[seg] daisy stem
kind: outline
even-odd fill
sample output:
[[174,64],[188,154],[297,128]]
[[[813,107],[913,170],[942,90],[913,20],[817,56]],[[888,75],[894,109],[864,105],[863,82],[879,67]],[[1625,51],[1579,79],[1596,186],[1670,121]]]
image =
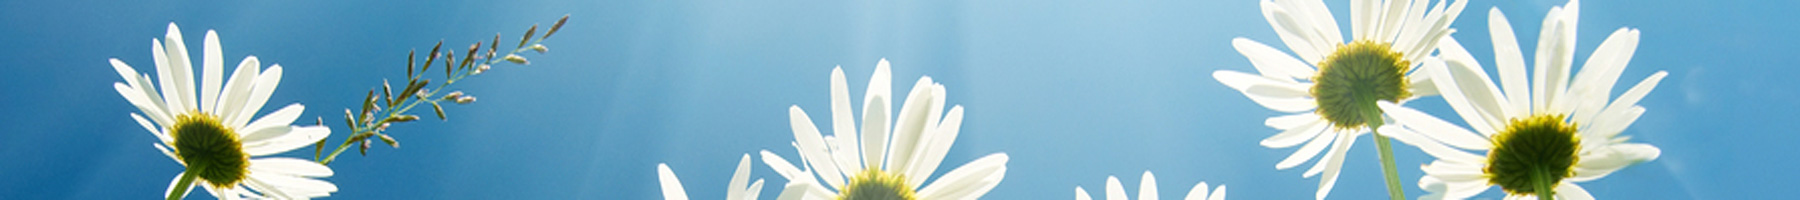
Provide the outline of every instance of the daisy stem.
[[1392,146],[1389,138],[1379,133],[1378,128],[1383,125],[1381,114],[1378,107],[1371,105],[1367,109],[1374,112],[1365,112],[1365,117],[1368,127],[1375,136],[1375,142],[1379,152],[1379,157],[1389,194],[1391,200],[1405,200],[1404,189],[1397,174],[1396,165],[1393,156]]
[[[421,95],[413,101],[408,102],[394,108],[378,111],[377,119],[381,119],[367,125],[356,127],[351,127],[353,134],[338,147],[325,157],[315,160],[321,164],[328,164],[333,161],[340,155],[358,142],[365,139],[379,132],[377,129],[379,124],[388,123],[388,119],[402,115],[419,104],[434,103],[444,100],[440,98],[432,98],[449,86],[464,78],[474,75],[474,70],[463,70],[458,72],[455,76],[440,84],[433,89],[425,90],[425,95]],[[521,54],[532,49],[526,48],[517,48],[505,54],[497,54],[497,56]],[[489,57],[490,58],[484,58],[483,65],[492,65],[506,60]],[[530,44],[541,44],[543,39],[539,38]],[[420,73],[415,76],[421,77],[425,76],[424,73]]]
[[195,173],[190,170],[189,172],[183,174],[173,189],[171,190],[167,196],[166,200],[178,200],[183,199],[186,193],[193,184],[196,177]]
[[1549,172],[1550,170],[1543,168],[1537,168],[1537,173],[1533,173],[1532,177],[1534,182],[1533,186],[1536,194],[1539,200],[1551,200],[1555,199],[1553,194],[1554,194],[1552,187],[1555,183]]

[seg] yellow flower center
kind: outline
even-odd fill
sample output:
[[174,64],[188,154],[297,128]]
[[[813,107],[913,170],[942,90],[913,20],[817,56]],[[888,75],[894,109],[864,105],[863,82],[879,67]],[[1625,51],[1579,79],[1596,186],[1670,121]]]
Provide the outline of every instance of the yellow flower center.
[[175,140],[172,145],[176,154],[187,166],[190,173],[216,187],[229,188],[237,184],[246,177],[249,157],[243,150],[239,136],[230,128],[223,125],[217,117],[208,113],[193,112],[177,116],[177,121],[170,129],[170,134]]
[[906,182],[906,178],[902,175],[889,173],[876,169],[867,169],[851,178],[849,182],[845,187],[841,189],[838,200],[916,200],[915,192]]
[[1376,105],[1376,101],[1383,100],[1396,102],[1411,95],[1408,90],[1410,86],[1405,74],[1411,66],[1409,61],[1403,59],[1403,54],[1392,50],[1388,44],[1369,41],[1357,41],[1339,47],[1328,57],[1318,64],[1320,70],[1313,79],[1314,85],[1310,90],[1318,105],[1317,113],[1337,127],[1345,129],[1362,127],[1379,120],[1380,112]]
[[1497,185],[1510,194],[1537,194],[1538,190],[1553,188],[1561,179],[1573,176],[1573,167],[1578,161],[1578,153],[1580,149],[1580,141],[1575,124],[1566,122],[1563,115],[1538,115],[1523,119],[1513,119],[1503,131],[1493,136],[1494,147],[1489,151],[1487,165],[1483,171],[1490,180],[1490,184]]

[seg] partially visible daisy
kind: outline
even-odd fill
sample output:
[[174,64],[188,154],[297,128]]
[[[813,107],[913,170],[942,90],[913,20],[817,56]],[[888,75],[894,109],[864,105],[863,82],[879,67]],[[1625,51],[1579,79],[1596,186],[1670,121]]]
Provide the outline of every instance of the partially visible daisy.
[[223,62],[217,34],[209,29],[205,38],[200,87],[196,87],[187,49],[176,25],[170,22],[164,40],[153,40],[152,51],[161,88],[160,93],[150,76],[143,74],[116,58],[108,60],[126,82],[114,84],[114,89],[144,114],[132,113],[131,117],[161,141],[153,146],[187,168],[172,181],[167,192],[173,192],[177,188],[188,188],[177,193],[186,195],[197,184],[219,199],[257,198],[302,199],[327,196],[338,189],[334,184],[313,178],[330,177],[334,172],[329,168],[309,160],[281,157],[251,158],[277,154],[312,144],[328,136],[331,131],[324,126],[289,126],[305,109],[301,104],[291,104],[257,119],[255,115],[266,102],[281,78],[282,68],[278,65],[271,66],[265,71],[259,71],[260,62],[253,56],[245,58],[229,77],[230,82],[222,82]]
[[[726,200],[753,200],[757,199],[761,192],[764,181],[758,178],[754,183],[750,183],[746,189],[746,183],[748,183],[750,156],[745,153],[741,158],[738,164],[735,172],[728,183]],[[658,163],[658,169],[659,179],[663,194],[665,200],[688,200],[686,191],[673,171],[668,167],[666,163]]]
[[[1205,182],[1201,182],[1192,187],[1184,200],[1224,200],[1226,186],[1221,185],[1214,189],[1210,195],[1208,193],[1208,186]],[[1154,200],[1159,199],[1155,178],[1150,171],[1146,171],[1142,176],[1139,187],[1138,200]],[[1129,200],[1119,180],[1113,176],[1108,176],[1105,191],[1105,200]],[[1088,192],[1078,185],[1075,189],[1075,200],[1090,200],[1092,199]]]
[[1431,7],[1427,0],[1355,0],[1351,2],[1351,26],[1352,40],[1346,41],[1333,16],[1319,0],[1261,1],[1263,15],[1296,58],[1272,47],[1244,38],[1233,38],[1233,46],[1253,63],[1259,74],[1220,70],[1211,75],[1220,82],[1241,92],[1256,103],[1273,110],[1292,114],[1268,118],[1264,124],[1283,131],[1260,142],[1268,148],[1286,148],[1306,144],[1276,165],[1276,169],[1288,169],[1308,161],[1324,151],[1324,157],[1302,175],[1307,178],[1324,173],[1314,197],[1321,199],[1327,196],[1334,185],[1346,153],[1357,138],[1385,122],[1375,103],[1379,101],[1403,102],[1435,93],[1427,76],[1412,71],[1424,63],[1442,62],[1428,54],[1437,49],[1437,41],[1455,31],[1447,27],[1460,13],[1467,1],[1440,2]]
[[[1656,159],[1661,151],[1653,145],[1626,142],[1630,137],[1618,135],[1644,113],[1646,108],[1635,105],[1666,76],[1666,72],[1656,72],[1614,99],[1609,95],[1634,52],[1640,36],[1638,29],[1619,28],[1599,46],[1577,74],[1570,78],[1579,1],[1570,1],[1566,6],[1553,8],[1546,16],[1536,54],[1535,68],[1528,87],[1523,58],[1509,23],[1498,9],[1490,9],[1489,24],[1493,38],[1500,81],[1498,86],[1460,44],[1446,37],[1443,49],[1448,65],[1428,66],[1422,71],[1452,78],[1435,80],[1446,101],[1472,129],[1465,129],[1420,112],[1409,110],[1389,113],[1398,121],[1404,122],[1405,126],[1383,127],[1380,131],[1417,146],[1439,159],[1421,168],[1428,176],[1421,178],[1420,186],[1435,194],[1426,198],[1464,199],[1478,194],[1493,186],[1500,186],[1510,199],[1531,199],[1543,192],[1562,199],[1593,199],[1591,195],[1576,183],[1598,179],[1627,166]],[[1485,156],[1457,149],[1487,151]],[[1383,102],[1382,108],[1397,107]]]
[[861,200],[876,199],[976,199],[988,192],[1003,179],[1008,158],[1005,153],[990,154],[943,174],[926,186],[925,181],[938,167],[954,142],[959,131],[963,115],[962,106],[955,106],[945,115],[945,86],[932,82],[931,77],[923,77],[914,85],[895,122],[889,123],[890,74],[888,61],[884,59],[878,63],[865,96],[860,138],[852,114],[847,85],[841,68],[834,68],[831,77],[831,103],[834,135],[824,136],[799,106],[790,107],[790,120],[795,138],[794,144],[800,154],[800,167],[766,150],[762,152],[765,163],[791,182],[780,198]]

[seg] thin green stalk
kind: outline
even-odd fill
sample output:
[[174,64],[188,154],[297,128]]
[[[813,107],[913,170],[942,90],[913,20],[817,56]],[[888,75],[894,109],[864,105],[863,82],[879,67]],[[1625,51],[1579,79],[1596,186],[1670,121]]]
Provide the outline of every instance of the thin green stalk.
[[[443,100],[438,98],[432,98],[449,86],[458,81],[471,75],[474,70],[464,70],[459,72],[452,78],[430,90],[426,90],[426,95],[420,96],[413,101],[404,103],[400,106],[381,111],[373,118],[382,119],[372,124],[377,125],[388,122],[385,120],[402,115],[411,109],[423,103],[436,103]],[[362,138],[370,137],[368,135],[373,135],[375,130],[378,126],[353,127],[352,135],[331,153],[316,162],[323,164],[328,164],[344,152]],[[526,48],[517,48],[505,54],[496,54],[496,57],[521,53],[531,49]],[[483,63],[485,65],[493,65],[505,60],[489,57]],[[542,43],[542,39],[538,39],[534,44]],[[423,72],[416,76],[424,77]]]
[[1379,156],[1389,195],[1391,200],[1406,200],[1403,187],[1397,173],[1395,161],[1393,157],[1392,145],[1389,138],[1379,133],[1378,129],[1384,123],[1378,110],[1380,109],[1371,104],[1369,110],[1377,112],[1368,112],[1365,116],[1369,128],[1374,134],[1376,146],[1378,147]]
[[1555,184],[1550,176],[1549,169],[1541,168],[1536,169],[1537,173],[1533,173],[1532,177],[1534,184],[1536,196],[1541,200],[1551,200],[1555,199],[1552,187]]
[[179,200],[183,198],[193,184],[193,183],[196,178],[196,174],[190,171],[183,174],[179,179],[176,186],[167,195],[167,200]]

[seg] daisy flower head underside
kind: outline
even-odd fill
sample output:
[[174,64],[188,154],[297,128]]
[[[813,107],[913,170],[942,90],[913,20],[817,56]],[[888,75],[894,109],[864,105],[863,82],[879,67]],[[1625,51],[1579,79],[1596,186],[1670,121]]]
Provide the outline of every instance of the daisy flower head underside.
[[[730,200],[755,200],[760,196],[764,183],[764,179],[757,179],[752,183],[748,181],[750,169],[750,155],[744,154],[740,159],[733,175],[729,181],[725,199]],[[679,179],[669,167],[666,163],[659,163],[657,167],[659,180],[663,195],[665,200],[687,200],[688,196]]]
[[862,113],[863,123],[859,126],[853,120],[847,84],[841,69],[834,69],[831,75],[831,114],[833,135],[823,135],[799,106],[790,107],[790,120],[795,138],[794,145],[800,153],[800,162],[792,163],[766,150],[761,152],[764,162],[789,181],[781,195],[780,199],[832,199],[855,200],[920,199],[978,199],[1001,181],[1005,173],[1006,153],[995,153],[977,159],[943,174],[926,186],[925,181],[939,166],[958,134],[963,116],[963,107],[954,106],[944,113],[945,87],[932,81],[930,77],[923,77],[913,86],[894,121],[890,123],[891,74],[888,61],[884,59],[878,63],[865,95]]
[[1323,199],[1334,185],[1345,155],[1357,137],[1387,123],[1382,116],[1385,110],[1376,106],[1376,102],[1402,102],[1436,93],[1429,77],[1413,71],[1423,65],[1442,63],[1438,58],[1429,54],[1437,50],[1438,42],[1453,32],[1448,26],[1460,13],[1467,2],[1404,0],[1357,0],[1351,2],[1351,40],[1345,40],[1333,16],[1320,0],[1265,0],[1261,2],[1263,14],[1292,55],[1267,45],[1245,38],[1233,38],[1233,46],[1253,64],[1259,74],[1224,70],[1214,71],[1213,77],[1222,83],[1241,92],[1253,101],[1267,108],[1291,114],[1268,118],[1264,124],[1283,131],[1260,142],[1262,146],[1273,148],[1301,147],[1290,156],[1276,164],[1276,169],[1288,169],[1308,161],[1323,152],[1324,156],[1302,175],[1308,178],[1323,174],[1315,198]]
[[[1548,194],[1561,199],[1593,199],[1591,195],[1575,183],[1598,179],[1627,166],[1653,160],[1660,155],[1660,150],[1652,145],[1625,142],[1630,138],[1618,135],[1646,111],[1636,104],[1668,74],[1659,70],[1615,98],[1610,94],[1635,50],[1639,39],[1639,30],[1623,27],[1611,34],[1593,53],[1576,74],[1571,74],[1574,55],[1575,26],[1578,18],[1579,1],[1571,1],[1566,5],[1553,8],[1545,18],[1535,54],[1534,71],[1526,74],[1524,59],[1509,22],[1498,9],[1489,9],[1489,22],[1500,81],[1497,85],[1466,50],[1453,39],[1445,38],[1441,52],[1446,64],[1424,67],[1421,71],[1442,78],[1433,80],[1446,101],[1470,127],[1466,129],[1415,110],[1393,111],[1390,115],[1405,126],[1382,127],[1381,132],[1416,146],[1439,159],[1421,168],[1428,174],[1420,180],[1419,186],[1433,193],[1428,199],[1464,199],[1479,194],[1491,186],[1499,186],[1512,199],[1535,198],[1540,194]],[[1379,103],[1383,109],[1399,106],[1389,103]],[[1485,156],[1467,151],[1487,151]]]
[[[1209,194],[1208,189],[1208,184],[1203,181],[1193,186],[1184,198],[1186,200],[1225,200],[1226,186],[1220,185]],[[1139,185],[1138,200],[1155,200],[1159,199],[1156,183],[1154,176],[1151,172],[1147,171],[1143,174]],[[1129,200],[1125,191],[1120,181],[1115,176],[1108,176],[1105,188],[1105,200]],[[1079,186],[1075,187],[1075,200],[1091,200],[1092,198],[1086,190]]]
[[[158,78],[153,79],[116,58],[108,60],[125,82],[114,83],[115,90],[140,111],[129,116],[160,140],[154,147],[188,169],[170,182],[169,193],[178,188],[188,188],[178,194],[185,194],[195,185],[200,186],[216,197],[223,199],[253,198],[296,199],[328,196],[337,189],[335,185],[315,178],[332,176],[332,169],[304,159],[286,158],[252,158],[277,154],[314,143],[329,135],[329,129],[321,126],[290,126],[305,108],[299,104],[289,105],[259,118],[254,117],[279,83],[282,68],[276,64],[263,71],[256,56],[246,57],[229,76],[223,76],[222,52],[216,31],[207,31],[199,77],[195,77],[183,39],[177,26],[171,23],[163,40],[152,39],[152,50]],[[201,79],[197,88],[195,78]]]

